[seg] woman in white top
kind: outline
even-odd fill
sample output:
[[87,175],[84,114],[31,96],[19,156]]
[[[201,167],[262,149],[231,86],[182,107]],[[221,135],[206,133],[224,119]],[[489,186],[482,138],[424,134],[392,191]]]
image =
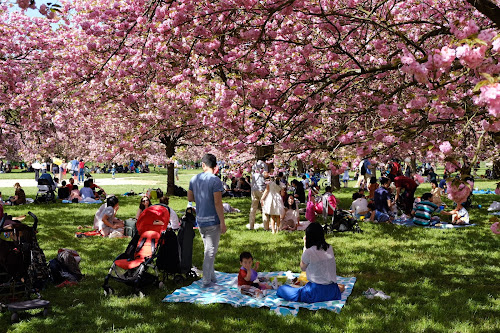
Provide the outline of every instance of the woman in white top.
[[321,225],[317,223],[312,223],[307,227],[304,239],[305,245],[300,264],[301,271],[306,271],[307,278],[309,282],[304,286],[300,288],[296,288],[285,284],[277,289],[277,296],[289,301],[293,301],[311,303],[341,299],[341,294],[344,290],[345,286],[337,284],[336,263],[332,247],[325,241],[323,229]]
[[[266,188],[262,196],[261,202],[262,208],[262,213],[266,215],[267,219],[271,218],[270,219],[271,229],[273,234],[278,232],[280,228],[280,216],[282,216],[284,211],[284,207],[283,200],[281,194],[282,189],[278,183],[273,179],[267,183]],[[264,177],[269,178],[268,172],[264,172]]]
[[119,208],[119,200],[114,196],[110,196],[112,197],[107,198],[106,204],[100,207],[98,211],[96,212],[94,220],[94,225],[104,237],[108,236],[115,231],[116,231],[123,235],[124,229],[124,221],[116,218],[115,215]]

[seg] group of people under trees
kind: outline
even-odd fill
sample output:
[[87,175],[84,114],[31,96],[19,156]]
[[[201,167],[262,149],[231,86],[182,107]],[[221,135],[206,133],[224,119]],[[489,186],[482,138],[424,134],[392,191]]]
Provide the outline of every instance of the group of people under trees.
[[[109,195],[94,216],[94,229],[98,231],[103,237],[120,237],[124,236],[125,221],[116,217],[119,207],[119,199],[113,195]],[[135,217],[130,218],[134,224],[140,217],[144,210],[145,210],[152,205],[151,197],[147,195],[143,195],[140,199],[139,206]],[[177,230],[180,228],[180,224],[178,216],[174,210],[170,208],[169,212],[170,216],[169,223],[169,227],[173,230]],[[169,197],[165,196],[159,198],[159,204],[169,205]]]
[[[454,224],[469,224],[469,215],[462,203],[457,203],[456,208],[450,211],[444,211],[445,206],[441,198],[445,191],[447,174],[446,173],[438,185],[437,176],[431,166],[425,172],[431,184],[432,190],[428,193],[423,194],[421,198],[415,199],[415,192],[419,184],[416,180],[406,175],[402,175],[402,169],[397,160],[392,160],[388,164],[383,177],[380,178],[380,185],[375,177],[370,177],[369,184],[366,188],[363,185],[363,180],[359,181],[360,191],[353,194],[351,210],[357,219],[367,219],[373,222],[390,222],[398,217],[398,212],[401,211],[403,219],[412,217],[414,224],[425,226],[430,225],[431,220],[439,221],[439,217],[433,217],[432,213],[439,212],[452,216],[451,221]],[[369,191],[367,199],[364,193],[365,189]],[[366,164],[360,167],[366,167]]]

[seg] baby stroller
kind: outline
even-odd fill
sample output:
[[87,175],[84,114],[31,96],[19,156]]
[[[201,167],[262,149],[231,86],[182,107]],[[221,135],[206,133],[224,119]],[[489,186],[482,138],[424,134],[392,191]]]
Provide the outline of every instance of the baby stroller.
[[[137,232],[128,245],[126,251],[118,256],[114,261],[104,281],[103,287],[105,296],[112,294],[114,291],[109,285],[110,278],[134,287],[135,293],[140,296],[144,295],[142,290],[145,286],[158,283],[158,270],[155,263],[159,248],[168,225],[170,216],[169,209],[166,205],[159,204],[148,207],[144,210],[139,217],[136,224]],[[154,275],[147,272],[148,268],[154,269]]]
[[336,209],[332,217],[331,223],[326,223],[323,227],[325,234],[330,233],[336,232],[351,231],[357,233],[361,233],[363,232],[359,226],[356,220],[349,211],[345,210]]
[[35,200],[36,203],[45,203],[56,202],[55,198],[56,198],[53,185],[47,178],[39,178],[37,187],[38,189],[37,194]]
[[46,282],[50,277],[50,272],[43,252],[37,243],[36,233],[38,222],[37,218],[32,212],[27,213],[35,220],[32,227],[15,220],[5,214],[0,222],[0,304],[3,310],[6,308],[13,312],[11,319],[15,322],[18,318],[17,311],[43,307],[44,309],[44,315],[47,315],[49,302],[38,299],[36,300],[30,300],[31,295],[37,293],[43,288]]
[[163,281],[171,275],[173,276],[175,284],[182,283],[185,278],[197,278],[197,274],[192,268],[193,240],[195,236],[194,227],[196,220],[193,207],[188,207],[181,221],[181,226],[177,236],[173,230],[167,230],[164,235],[156,262],[158,269],[164,273],[163,277]]

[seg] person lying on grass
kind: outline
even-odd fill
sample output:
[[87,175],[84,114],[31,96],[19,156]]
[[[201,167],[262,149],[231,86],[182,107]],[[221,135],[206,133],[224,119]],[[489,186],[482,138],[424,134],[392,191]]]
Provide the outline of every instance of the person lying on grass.
[[301,270],[306,272],[308,282],[305,286],[298,288],[288,285],[284,285],[278,288],[277,296],[289,301],[295,301],[309,303],[336,300],[341,300],[341,294],[345,289],[345,285],[337,285],[336,263],[332,247],[325,241],[323,227],[318,223],[311,223],[306,229],[304,240],[304,248],[300,264]]
[[238,278],[238,286],[243,294],[259,297],[263,295],[262,290],[270,289],[272,288],[268,284],[259,282],[254,282],[258,279],[258,275],[257,271],[259,267],[260,263],[257,261],[253,266],[253,258],[250,252],[242,252],[240,255],[240,263],[241,267],[239,271]]

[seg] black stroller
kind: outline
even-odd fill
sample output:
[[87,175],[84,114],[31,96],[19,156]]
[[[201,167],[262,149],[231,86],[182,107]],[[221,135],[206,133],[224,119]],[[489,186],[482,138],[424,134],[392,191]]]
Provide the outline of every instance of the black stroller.
[[357,233],[361,233],[363,232],[359,226],[357,221],[352,215],[349,211],[345,210],[336,209],[333,214],[332,219],[330,223],[326,220],[325,221],[326,223],[323,228],[326,235],[328,233],[338,232],[351,231]]
[[35,200],[36,203],[45,203],[56,202],[55,198],[56,198],[54,187],[48,179],[44,178],[39,178],[37,187],[38,189]]
[[13,313],[11,318],[14,323],[19,319],[17,312],[24,310],[38,308],[44,308],[43,314],[47,315],[50,302],[39,299],[30,299],[32,294],[37,294],[44,286],[46,282],[50,277],[50,272],[43,252],[37,243],[36,233],[38,222],[37,218],[32,212],[27,213],[35,220],[32,227],[20,222],[5,214],[0,221],[0,305],[4,311],[6,307]]
[[173,230],[167,230],[164,235],[156,263],[159,270],[163,272],[163,282],[171,275],[173,276],[174,282],[178,284],[183,282],[187,278],[197,278],[197,274],[192,268],[193,239],[195,238],[194,226],[196,222],[194,208],[188,207],[184,215],[181,220],[181,226],[177,236]]

